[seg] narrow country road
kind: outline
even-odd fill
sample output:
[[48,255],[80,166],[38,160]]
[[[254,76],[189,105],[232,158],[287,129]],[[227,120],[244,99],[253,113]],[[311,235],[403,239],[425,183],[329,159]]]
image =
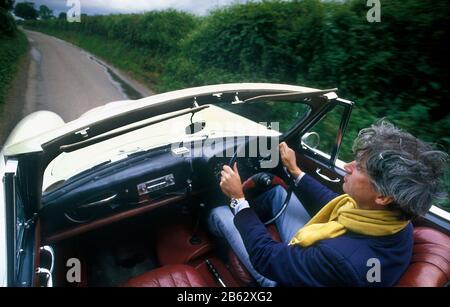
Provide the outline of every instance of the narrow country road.
[[[37,110],[49,110],[57,113],[67,122],[75,119],[85,112],[92,108],[114,101],[136,98],[151,95],[150,91],[134,81],[128,79],[115,70],[81,49],[73,45],[56,38],[41,33],[30,31],[25,31],[30,43],[31,60],[25,102],[24,114],[28,114]],[[135,97],[128,97],[124,87],[124,83],[136,91]]]

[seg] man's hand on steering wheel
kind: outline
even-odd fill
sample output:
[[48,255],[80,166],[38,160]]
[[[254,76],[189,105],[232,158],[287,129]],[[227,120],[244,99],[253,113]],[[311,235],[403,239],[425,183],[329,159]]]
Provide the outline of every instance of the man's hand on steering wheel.
[[237,163],[235,162],[232,169],[228,165],[224,165],[221,174],[220,188],[225,195],[230,198],[236,198],[234,199],[244,198],[244,194],[241,179],[237,167]]
[[[273,223],[286,209],[292,194],[292,184],[287,188],[281,179],[276,180],[273,175],[266,175],[263,179],[264,173],[260,173],[253,176],[246,181],[247,187],[247,193],[249,186],[253,185],[254,188],[262,184],[264,189],[276,184],[281,184],[280,180],[287,190],[287,194],[282,206],[275,214],[271,212],[270,216],[266,216],[268,211],[263,207],[257,206],[253,208],[260,210],[259,215],[265,225]],[[236,161],[235,163],[236,154],[235,154],[229,164],[224,166],[221,175],[220,188],[225,195],[231,199],[240,199],[245,198],[244,192]],[[302,170],[297,166],[295,152],[284,142],[279,144],[280,156],[283,164],[287,169],[293,178],[296,178],[302,174]],[[233,168],[230,167],[232,164]]]
[[302,170],[297,166],[296,159],[295,151],[290,148],[285,142],[283,142],[279,144],[279,150],[281,159],[283,164],[294,178],[297,178],[302,172]]

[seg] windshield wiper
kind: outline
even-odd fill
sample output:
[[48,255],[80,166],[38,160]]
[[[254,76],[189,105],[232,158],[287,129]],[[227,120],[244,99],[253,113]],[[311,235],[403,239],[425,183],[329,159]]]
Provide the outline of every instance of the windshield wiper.
[[68,153],[98,143],[109,139],[118,136],[161,122],[190,113],[194,114],[209,107],[209,105],[204,105],[196,107],[187,110],[183,110],[175,112],[167,116],[157,119],[140,124],[129,128],[99,136],[86,140],[67,145],[63,145],[59,147],[60,151]]

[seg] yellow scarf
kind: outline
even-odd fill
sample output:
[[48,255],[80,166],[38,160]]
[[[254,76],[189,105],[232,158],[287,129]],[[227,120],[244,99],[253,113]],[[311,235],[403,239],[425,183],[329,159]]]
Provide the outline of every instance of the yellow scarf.
[[307,247],[312,245],[321,240],[338,237],[344,234],[348,230],[360,234],[371,236],[382,236],[395,234],[405,228],[409,222],[400,220],[401,215],[399,211],[383,210],[370,210],[358,209],[354,201],[347,193],[332,200],[326,205],[303,227],[294,235],[289,244],[292,245],[299,245],[303,247]]

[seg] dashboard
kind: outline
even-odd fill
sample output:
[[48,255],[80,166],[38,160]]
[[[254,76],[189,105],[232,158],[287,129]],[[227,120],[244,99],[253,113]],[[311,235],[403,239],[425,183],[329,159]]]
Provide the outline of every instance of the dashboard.
[[[260,171],[261,168],[260,163],[260,159],[255,157],[253,158],[237,158],[237,165],[240,177],[243,182],[254,174]],[[211,164],[213,173],[217,184],[220,182],[221,174],[224,165],[229,165],[230,158],[215,158]]]
[[[184,198],[191,194],[204,193],[211,202],[226,201],[219,187],[220,173],[224,165],[228,165],[231,158],[226,155],[231,150],[224,148],[210,148],[206,151],[204,146],[193,146],[193,144],[183,144],[180,148],[174,149],[169,146],[131,154],[125,160],[101,164],[83,172],[69,179],[56,189],[43,193],[40,214],[43,221],[43,231],[47,236],[93,223],[101,219],[154,204],[172,197]],[[239,171],[242,181],[260,171],[261,157],[241,157],[237,159]]]

